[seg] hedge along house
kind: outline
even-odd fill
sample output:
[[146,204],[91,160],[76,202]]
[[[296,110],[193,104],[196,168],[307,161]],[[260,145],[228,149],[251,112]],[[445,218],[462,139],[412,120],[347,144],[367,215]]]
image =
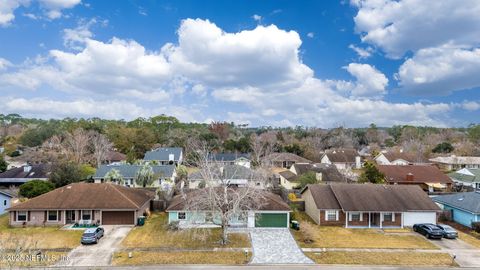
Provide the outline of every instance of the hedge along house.
[[[135,182],[135,180],[137,173],[142,167],[142,165],[120,164],[112,164],[110,165],[100,165],[97,169],[95,174],[93,177],[95,183],[102,183],[106,182],[108,174],[115,169],[122,177],[123,182],[120,181],[120,179],[113,179],[113,183],[119,184],[128,187],[139,187]],[[156,178],[150,187],[160,187],[162,183],[167,182],[172,184],[175,182],[176,172],[176,165],[151,165],[152,169]]]
[[436,224],[436,214],[440,211],[439,207],[435,204],[421,188],[417,186],[401,186],[365,184],[344,184],[318,185],[309,185],[302,190],[302,197],[305,201],[305,212],[318,224],[322,226],[343,226],[347,228],[378,228],[393,227],[402,228],[406,226],[412,226],[416,223],[432,223]]
[[155,195],[154,193],[143,189],[134,189],[106,183],[99,184],[89,183],[74,183],[54,190],[14,206],[7,209],[9,213],[9,224],[12,226],[61,226],[66,224],[85,223],[107,225],[118,225],[122,224],[131,225],[136,225],[138,216],[143,216],[150,208],[150,203]]
[[444,211],[449,211],[451,215],[451,219],[455,222],[471,228],[473,222],[480,222],[480,194],[479,190],[474,192],[465,192],[453,194],[436,196],[432,198],[435,202],[442,206]]
[[[259,227],[278,227],[289,228],[290,213],[291,209],[278,195],[268,192],[264,192],[262,197],[251,210],[247,209],[241,209],[231,215],[229,225],[233,227],[246,227],[250,228]],[[183,228],[195,227],[198,228],[211,228],[220,227],[221,222],[220,217],[216,209],[210,209],[207,207],[189,208],[189,201],[200,199],[199,196],[203,196],[202,190],[195,190],[182,195],[178,195],[174,197],[170,205],[166,210],[169,218],[168,220],[169,224],[173,222],[179,222],[179,226]],[[234,192],[234,189],[230,189],[229,192]]]

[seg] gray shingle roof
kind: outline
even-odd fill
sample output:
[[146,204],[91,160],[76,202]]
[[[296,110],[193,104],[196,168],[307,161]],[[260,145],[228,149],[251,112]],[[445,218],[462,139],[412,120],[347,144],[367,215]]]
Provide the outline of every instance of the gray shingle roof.
[[[104,178],[106,174],[110,171],[114,169],[118,170],[124,178],[135,178],[137,172],[143,165],[120,164],[118,165],[102,165],[97,168],[94,178],[99,179]],[[154,165],[156,166],[151,166],[155,174],[160,174],[164,177],[172,177],[175,169],[175,165]]]
[[[239,165],[226,165],[222,167],[223,169],[223,174],[220,173],[220,168],[217,168],[216,171],[212,171],[212,175],[215,177],[216,175],[220,180],[220,176],[223,179],[253,179],[255,175],[255,173],[252,169]],[[202,172],[198,171],[191,174],[187,177],[191,180],[201,180],[203,179]],[[216,169],[211,169],[214,170]]]
[[180,156],[183,151],[183,149],[182,148],[174,147],[169,147],[171,148],[165,147],[161,147],[150,151],[147,151],[145,155],[144,160],[150,160],[165,161],[169,161],[169,155],[172,154],[174,155],[174,161],[179,161]]
[[480,192],[476,191],[477,192],[465,192],[453,194],[436,196],[437,197],[432,198],[434,201],[442,204],[461,209],[476,214],[480,214]]
[[480,182],[480,169],[469,169],[467,170],[473,174],[473,175],[466,174],[458,172],[459,171],[450,173],[447,175],[453,180],[465,182],[475,183],[476,182]]

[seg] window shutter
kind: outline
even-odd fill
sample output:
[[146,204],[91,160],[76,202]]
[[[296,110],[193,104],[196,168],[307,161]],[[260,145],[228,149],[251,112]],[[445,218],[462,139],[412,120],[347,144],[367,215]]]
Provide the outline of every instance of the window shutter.
[[339,212],[337,209],[336,214],[336,221],[339,221]]
[[60,221],[62,220],[62,216],[61,215],[62,211],[58,211],[57,213],[58,217],[57,215],[57,220]]
[[395,213],[392,212],[392,222],[395,222]]
[[325,217],[325,221],[329,221],[328,216],[328,211],[324,210]]
[[352,221],[352,213],[349,212],[348,215],[348,221]]
[[16,223],[17,220],[17,211],[13,211],[14,216],[13,219]]
[[30,212],[30,211],[27,211],[27,221],[30,221],[30,215],[31,217]]
[[44,211],[44,222],[48,221],[48,211]]
[[363,219],[363,213],[361,212],[359,214],[360,216],[360,220],[362,223]]

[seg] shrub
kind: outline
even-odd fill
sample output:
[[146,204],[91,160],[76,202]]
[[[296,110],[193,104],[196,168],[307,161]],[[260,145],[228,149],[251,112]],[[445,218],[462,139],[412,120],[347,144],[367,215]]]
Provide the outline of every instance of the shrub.
[[19,194],[24,197],[28,198],[32,198],[41,195],[50,191],[54,189],[55,188],[54,184],[48,181],[40,180],[33,180],[28,182],[21,185],[19,189]]
[[472,228],[476,233],[480,233],[480,222],[472,222]]
[[167,225],[167,230],[174,231],[178,231],[179,229],[179,221],[173,221]]
[[314,242],[314,240],[316,229],[314,225],[312,223],[308,222],[301,222],[300,225],[300,230],[302,234],[303,240],[306,244]]
[[296,201],[297,199],[296,195],[294,194],[296,193],[289,193],[288,195],[288,199],[291,201]]

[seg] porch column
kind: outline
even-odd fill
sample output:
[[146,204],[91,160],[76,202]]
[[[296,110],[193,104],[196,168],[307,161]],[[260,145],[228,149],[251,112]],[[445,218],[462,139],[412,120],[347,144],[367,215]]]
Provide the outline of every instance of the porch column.
[[380,228],[384,227],[383,226],[383,212],[380,212]]
[[368,215],[368,227],[371,228],[371,212],[369,212]]
[[345,228],[348,228],[348,222],[349,216],[349,212],[345,212]]
[[401,228],[404,228],[404,215],[403,214],[405,213],[401,212]]
[[63,213],[62,217],[63,219],[63,224],[66,225],[67,223],[67,217],[66,212],[68,211],[64,210],[62,211]]

